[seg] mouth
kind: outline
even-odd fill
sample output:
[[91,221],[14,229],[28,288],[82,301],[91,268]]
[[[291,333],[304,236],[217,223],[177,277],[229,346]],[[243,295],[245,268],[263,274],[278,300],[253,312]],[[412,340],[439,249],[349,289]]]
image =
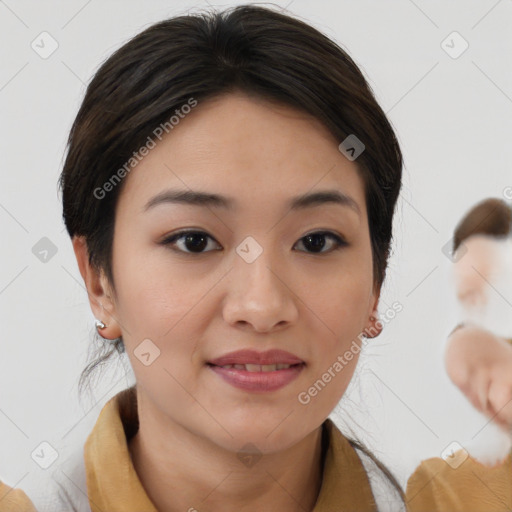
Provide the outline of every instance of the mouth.
[[220,366],[211,363],[207,363],[207,367],[224,382],[238,389],[246,392],[261,393],[276,391],[286,386],[298,377],[305,367],[306,363],[302,362],[301,363],[291,364],[282,363],[261,365],[255,364],[228,364]]
[[231,352],[207,361],[208,364],[221,367],[233,367],[236,369],[254,372],[269,371],[276,371],[288,368],[287,367],[305,363],[302,359],[290,352],[278,349],[273,349],[262,352],[251,349],[243,349],[233,352]]
[[304,366],[305,363],[289,364],[269,364],[265,365],[253,364],[235,364],[219,365],[215,365],[211,363],[207,363],[208,366],[213,366],[225,369],[232,369],[244,371],[253,373],[254,372],[273,372],[282,370],[286,370],[290,368],[295,367]]

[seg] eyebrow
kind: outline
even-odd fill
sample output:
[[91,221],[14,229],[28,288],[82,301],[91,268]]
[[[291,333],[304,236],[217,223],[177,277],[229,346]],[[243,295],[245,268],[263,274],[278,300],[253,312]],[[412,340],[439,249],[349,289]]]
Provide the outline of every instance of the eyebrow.
[[[230,198],[216,194],[189,190],[166,190],[149,199],[144,208],[144,212],[158,205],[175,203],[207,207],[223,208],[227,210],[233,210],[236,202],[233,198]],[[323,190],[291,198],[286,205],[293,211],[297,211],[326,204],[337,204],[342,206],[352,208],[360,217],[361,213],[358,203],[351,197],[343,193],[336,190]]]

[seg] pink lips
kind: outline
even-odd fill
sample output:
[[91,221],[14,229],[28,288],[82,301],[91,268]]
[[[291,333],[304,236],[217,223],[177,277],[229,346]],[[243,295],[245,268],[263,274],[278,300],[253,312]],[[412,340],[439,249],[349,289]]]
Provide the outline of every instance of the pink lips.
[[233,352],[209,361],[210,364],[218,366],[223,366],[231,364],[257,364],[261,365],[278,364],[291,364],[289,365],[305,363],[302,360],[293,354],[282,350],[275,349],[262,352],[246,349]]
[[[252,350],[240,350],[212,360],[208,362],[208,367],[227,382],[235,387],[248,391],[261,392],[267,392],[274,391],[283,387],[295,379],[304,368],[305,362],[291,353],[275,349],[263,352],[259,352]],[[244,369],[226,368],[222,368],[222,366],[231,365],[242,365],[248,364],[263,365],[273,365],[282,364],[293,365],[288,368],[271,371],[251,372]]]

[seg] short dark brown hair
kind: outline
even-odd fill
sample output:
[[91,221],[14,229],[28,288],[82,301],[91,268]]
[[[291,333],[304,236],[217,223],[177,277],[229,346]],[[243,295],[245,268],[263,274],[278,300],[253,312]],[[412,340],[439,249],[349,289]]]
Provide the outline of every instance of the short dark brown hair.
[[199,102],[236,90],[284,104],[308,113],[323,122],[340,143],[352,133],[366,146],[356,162],[364,181],[372,249],[374,282],[380,286],[384,280],[392,235],[392,219],[401,184],[402,153],[391,125],[359,68],[344,50],[327,37],[306,23],[277,11],[253,5],[243,5],[220,12],[180,16],[156,23],[137,35],[112,54],[99,68],[87,88],[84,99],[69,134],[66,157],[60,179],[63,196],[63,217],[69,236],[84,235],[92,265],[103,270],[115,291],[111,263],[115,207],[125,179],[101,200],[92,193],[108,181],[146,141],[151,132],[192,97]]

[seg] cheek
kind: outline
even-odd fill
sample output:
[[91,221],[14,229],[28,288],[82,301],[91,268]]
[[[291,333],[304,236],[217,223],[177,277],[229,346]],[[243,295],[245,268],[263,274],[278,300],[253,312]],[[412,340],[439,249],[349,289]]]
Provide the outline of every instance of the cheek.
[[[162,256],[141,258],[131,257],[124,255],[116,260],[116,286],[119,300],[116,309],[124,333],[123,335],[127,349],[133,352],[143,340],[148,339],[154,342],[160,350],[159,361],[169,367],[169,361],[186,358],[190,361],[191,354],[194,350],[195,340],[201,338],[198,334],[206,317],[204,306],[198,307],[212,285],[205,279],[198,279],[197,274],[185,273],[181,272],[167,262]],[[168,346],[172,341],[172,347]]]
[[332,301],[336,301],[340,318],[344,323],[348,320],[352,323],[364,322],[369,309],[373,286],[371,261],[369,258],[366,263],[362,262],[356,264],[345,272],[342,272],[336,287],[332,291],[333,294]]
[[191,273],[182,273],[182,266],[174,264],[164,248],[155,246],[154,242],[147,240],[141,235],[129,233],[121,228],[114,247],[113,264],[115,271],[115,280],[123,315],[131,322],[135,322],[145,317],[153,323],[160,317],[167,318],[167,322],[172,325],[173,318],[186,309],[190,301],[199,300],[194,295],[193,277]]
[[[315,358],[328,366],[334,362],[338,356],[343,354],[354,343],[361,344],[359,336],[367,325],[369,317],[370,301],[373,283],[371,279],[371,273],[362,268],[360,272],[354,272],[340,275],[338,279],[332,278],[317,285],[314,296],[309,293],[305,302],[321,321],[320,322],[305,309],[305,313],[317,327],[316,337],[318,350]],[[352,361],[347,361],[345,375],[349,373],[351,367],[356,365],[357,357],[353,357]],[[358,356],[357,348],[353,351]]]

